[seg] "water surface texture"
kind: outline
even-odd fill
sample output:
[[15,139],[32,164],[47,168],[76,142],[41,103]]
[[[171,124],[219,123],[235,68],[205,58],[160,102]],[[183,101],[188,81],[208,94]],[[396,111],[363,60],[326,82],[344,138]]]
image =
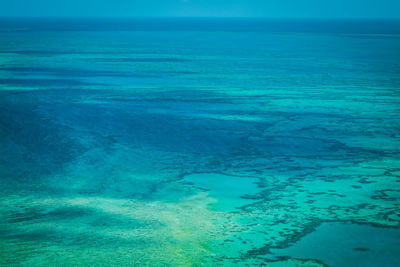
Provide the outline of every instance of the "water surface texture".
[[[339,266],[395,266],[399,264],[400,148],[400,23],[395,21],[287,21],[182,19],[178,20],[8,20],[0,20],[0,266],[323,266],[337,263],[332,255],[342,259]],[[353,230],[362,242],[351,241]],[[314,249],[315,242],[325,249]]]

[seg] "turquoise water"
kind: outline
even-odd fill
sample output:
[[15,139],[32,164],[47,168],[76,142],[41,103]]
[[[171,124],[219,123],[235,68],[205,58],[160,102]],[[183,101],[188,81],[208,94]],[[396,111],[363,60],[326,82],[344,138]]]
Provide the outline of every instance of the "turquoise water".
[[316,231],[306,236],[297,243],[290,247],[283,249],[272,249],[274,257],[285,256],[289,256],[297,258],[315,258],[320,260],[330,266],[339,266],[344,267],[349,266],[400,266],[400,260],[398,256],[400,252],[400,229],[396,229],[372,227],[367,225],[363,225],[336,223],[326,223],[317,228]]
[[[329,221],[373,225],[398,229],[400,199],[400,23],[393,21],[320,21],[188,20],[79,21],[2,20],[0,27],[0,265],[135,266],[323,266],[325,258],[313,253],[300,243],[321,224]],[[352,260],[360,255],[360,250],[345,251],[337,244],[327,244],[348,239],[346,234],[337,239],[337,230],[318,238],[319,242]],[[383,238],[379,245],[380,251],[388,251],[374,261],[381,266],[395,266],[398,261],[392,240]],[[272,258],[271,250],[293,247],[288,258]],[[368,242],[379,242],[367,237]]]

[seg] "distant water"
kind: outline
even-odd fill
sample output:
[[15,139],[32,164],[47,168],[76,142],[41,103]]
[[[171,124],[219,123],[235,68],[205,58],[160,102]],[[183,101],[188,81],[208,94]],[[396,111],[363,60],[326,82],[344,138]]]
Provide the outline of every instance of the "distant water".
[[[346,264],[362,266],[366,262],[381,266],[395,266],[400,262],[393,233],[399,231],[400,180],[400,22],[387,20],[274,20],[248,19],[30,19],[0,19],[0,266],[34,265],[104,266],[323,266],[330,263],[333,255],[347,260]],[[345,234],[347,227],[356,230],[364,244],[358,249],[348,250],[339,244],[352,244],[350,235]],[[313,241],[330,249],[329,255],[314,252]],[[376,225],[381,239],[372,239],[366,225]],[[271,251],[283,251],[280,257],[271,258]]]
[[228,18],[134,18],[107,19],[79,18],[66,18],[62,19],[58,18],[53,19],[49,18],[27,18],[23,19],[9,18],[2,18],[0,22],[0,30],[13,30],[20,31],[24,30],[41,31],[191,31],[206,31],[213,32],[217,31],[238,32],[297,32],[330,33],[387,34],[400,34],[400,20],[386,19],[388,20],[368,19],[343,19],[339,20],[331,19],[284,19]]

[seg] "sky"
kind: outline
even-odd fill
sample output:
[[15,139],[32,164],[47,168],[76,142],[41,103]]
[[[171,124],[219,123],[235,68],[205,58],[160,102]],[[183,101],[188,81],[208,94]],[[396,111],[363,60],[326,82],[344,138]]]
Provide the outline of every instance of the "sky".
[[178,17],[255,17],[278,18],[393,18],[400,19],[400,0],[0,0],[0,17],[7,17]]

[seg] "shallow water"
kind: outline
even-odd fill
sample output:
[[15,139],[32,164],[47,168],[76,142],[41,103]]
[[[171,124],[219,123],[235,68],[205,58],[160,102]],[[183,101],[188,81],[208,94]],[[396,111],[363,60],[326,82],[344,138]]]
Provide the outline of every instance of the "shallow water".
[[283,256],[287,256],[295,258],[311,258],[320,260],[329,266],[335,267],[336,266],[400,266],[400,260],[398,256],[400,253],[400,229],[396,228],[397,229],[380,228],[367,225],[362,225],[338,223],[324,223],[313,232],[291,246],[283,249],[272,249],[271,252],[275,258]]
[[[336,221],[399,227],[400,183],[400,39],[396,22],[342,22],[292,24],[284,22],[280,31],[272,30],[270,22],[240,22],[193,21],[189,23],[152,21],[148,24],[123,24],[93,21],[88,24],[60,21],[7,21],[0,22],[0,104],[0,265],[181,266],[237,266],[266,264],[270,266],[321,266],[320,257],[301,243],[315,227],[325,221]],[[331,250],[353,262],[357,259],[363,263],[367,258],[358,257],[364,251],[346,250],[336,244]],[[298,245],[288,248],[293,258],[273,260],[267,257],[270,250],[289,246],[298,241]],[[380,251],[393,251],[393,243],[389,237],[380,243]],[[387,263],[385,255],[381,253],[372,262]],[[391,235],[391,230],[382,229],[382,235]],[[377,253],[373,244],[368,244],[372,252]],[[347,235],[338,240],[347,243]]]

